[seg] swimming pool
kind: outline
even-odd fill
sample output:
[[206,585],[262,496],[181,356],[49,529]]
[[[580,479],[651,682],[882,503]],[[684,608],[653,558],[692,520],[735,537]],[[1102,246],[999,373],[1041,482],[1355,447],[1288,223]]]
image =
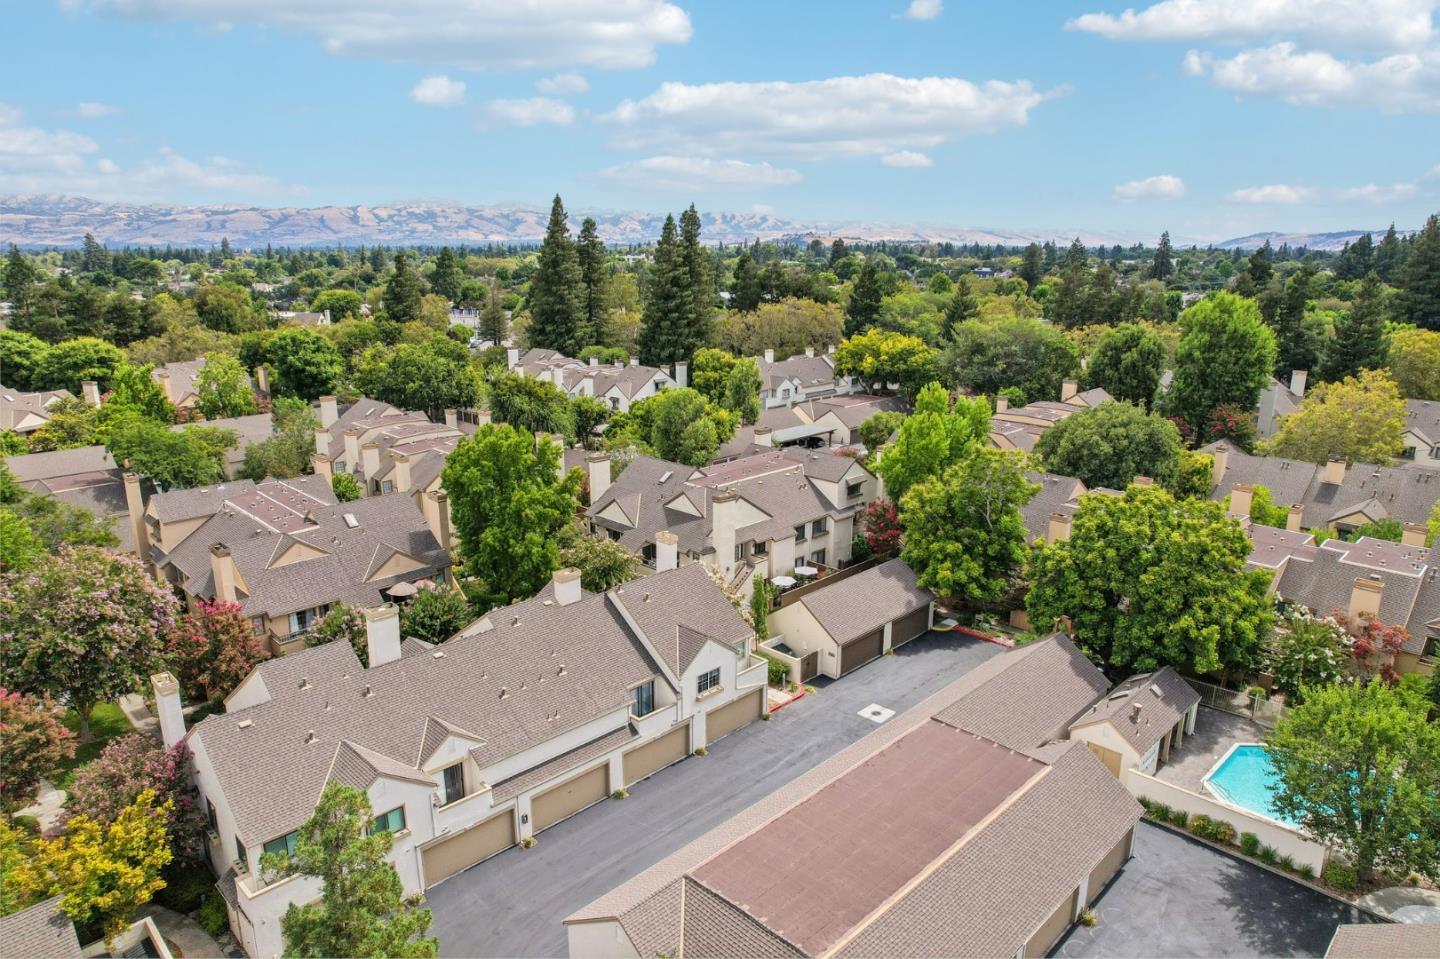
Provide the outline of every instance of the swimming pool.
[[1220,799],[1231,804],[1297,829],[1300,823],[1285,817],[1271,807],[1271,798],[1278,777],[1264,744],[1235,744],[1227,754],[1203,779],[1204,786]]

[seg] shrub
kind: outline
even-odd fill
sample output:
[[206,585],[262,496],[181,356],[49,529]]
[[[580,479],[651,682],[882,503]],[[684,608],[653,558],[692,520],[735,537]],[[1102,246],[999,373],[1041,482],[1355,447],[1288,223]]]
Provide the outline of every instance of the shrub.
[[1079,924],[1088,928],[1092,928],[1097,925],[1098,919],[1095,913],[1091,910],[1082,910],[1077,920]]
[[1307,880],[1313,880],[1315,877],[1314,869],[1308,864],[1299,864],[1295,869],[1298,875]]
[[1171,811],[1169,818],[1169,822],[1176,827],[1186,828],[1188,815],[1183,809],[1176,809]]
[[1286,854],[1280,854],[1277,858],[1277,865],[1288,871],[1294,871],[1296,867],[1293,857]]
[[217,891],[211,891],[205,897],[200,907],[196,913],[196,918],[205,930],[213,937],[218,937],[229,931],[228,912],[224,901]]
[[1246,832],[1240,835],[1239,840],[1239,846],[1246,855],[1255,856],[1260,844],[1257,836],[1254,833]]
[[623,788],[614,790],[611,794],[611,798],[617,800],[622,800],[628,797],[628,791]]
[[1257,858],[1262,862],[1268,865],[1276,865],[1278,860],[1277,852],[1271,846],[1261,844],[1257,853]]
[[1228,845],[1234,843],[1236,836],[1236,832],[1234,828],[1230,823],[1223,821],[1215,821],[1212,825],[1213,834],[1211,838],[1217,841]]
[[206,822],[188,773],[189,751],[183,739],[167,750],[157,740],[143,734],[135,733],[111,740],[94,760],[76,771],[66,810],[68,817],[83,816],[102,824],[111,824],[133,806],[142,791],[153,791],[159,803],[170,803],[166,825],[171,843],[180,857],[191,858],[200,856]]
[[1211,838],[1213,826],[1213,822],[1210,817],[1204,814],[1194,814],[1189,817],[1187,826],[1190,832],[1199,837],[1204,838]]
[[777,688],[784,688],[788,680],[789,668],[787,664],[768,654],[762,649],[756,649],[757,654],[767,661],[767,680],[770,685]]
[[1348,864],[1337,861],[1329,861],[1325,865],[1322,872],[1322,877],[1326,883],[1338,889],[1347,890],[1352,890],[1358,887],[1358,878],[1355,868]]
[[12,817],[10,821],[12,825],[19,830],[32,836],[39,836],[41,831],[39,822],[36,817],[27,815],[17,815]]

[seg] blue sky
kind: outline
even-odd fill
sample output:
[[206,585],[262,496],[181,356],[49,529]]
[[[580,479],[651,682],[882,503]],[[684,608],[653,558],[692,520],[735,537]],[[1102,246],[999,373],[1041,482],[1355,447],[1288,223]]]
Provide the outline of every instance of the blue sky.
[[1306,230],[1415,226],[1440,206],[1440,0],[1271,0],[1165,0],[1127,5],[1094,0],[1001,3],[877,0],[826,3],[648,0],[0,0],[7,31],[7,83],[0,90],[0,193],[56,192],[130,201],[318,206],[430,198],[477,204],[544,201],[557,190],[576,208],[663,210],[694,200],[706,209],[765,209],[793,219],[1102,231],[1218,239],[1259,229]]

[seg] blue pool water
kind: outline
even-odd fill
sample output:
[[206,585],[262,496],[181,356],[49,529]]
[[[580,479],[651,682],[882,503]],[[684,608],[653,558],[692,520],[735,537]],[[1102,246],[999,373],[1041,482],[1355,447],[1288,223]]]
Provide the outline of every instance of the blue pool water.
[[1278,778],[1265,746],[1256,744],[1237,745],[1223,762],[1204,779],[1206,786],[1220,798],[1234,805],[1297,828],[1299,823],[1281,815],[1271,807],[1271,796]]

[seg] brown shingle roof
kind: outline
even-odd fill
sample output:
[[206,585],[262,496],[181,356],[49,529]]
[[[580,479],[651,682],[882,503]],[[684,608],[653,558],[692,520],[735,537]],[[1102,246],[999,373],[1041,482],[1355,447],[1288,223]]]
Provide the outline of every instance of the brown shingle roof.
[[1440,926],[1420,923],[1368,923],[1364,924],[1346,924],[1338,926],[1325,955],[1325,959],[1434,959],[1440,955]]
[[1157,671],[1129,677],[1074,721],[1069,728],[1073,729],[1099,722],[1109,722],[1137,752],[1143,755],[1152,745],[1168,735],[1183,715],[1201,699],[1192,687],[1168,665]]
[[932,600],[931,594],[917,585],[914,572],[900,559],[893,559],[856,575],[822,587],[804,595],[799,601],[837,643],[843,645],[872,631],[893,620],[927,606]]
[[61,897],[55,896],[12,914],[0,917],[0,954],[9,959],[78,959],[82,954],[73,923],[59,908]]

